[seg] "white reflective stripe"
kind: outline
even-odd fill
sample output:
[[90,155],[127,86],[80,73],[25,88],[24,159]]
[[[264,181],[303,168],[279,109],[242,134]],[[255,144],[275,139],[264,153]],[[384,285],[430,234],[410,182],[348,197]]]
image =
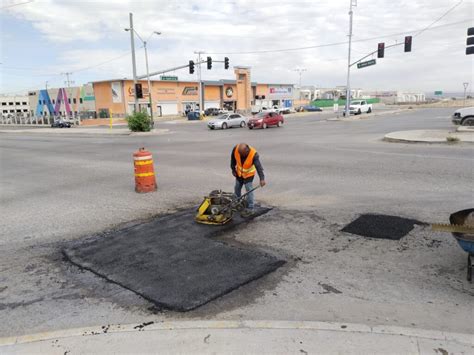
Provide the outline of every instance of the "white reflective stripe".
[[151,160],[152,158],[151,154],[150,156],[134,157],[134,160]]

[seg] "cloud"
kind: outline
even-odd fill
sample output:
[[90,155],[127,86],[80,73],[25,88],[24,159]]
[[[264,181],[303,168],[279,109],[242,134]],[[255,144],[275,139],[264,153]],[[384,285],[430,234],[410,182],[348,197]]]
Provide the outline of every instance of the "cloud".
[[[124,53],[129,47],[129,34],[123,31],[129,24],[128,12],[134,12],[135,29],[144,37],[156,30],[164,33],[159,37],[152,37],[149,43],[150,65],[152,70],[176,66],[195,58],[194,50],[204,50],[210,52],[235,52],[308,46],[327,43],[347,41],[348,27],[348,5],[346,1],[309,1],[305,0],[285,1],[260,0],[158,1],[72,1],[38,0],[33,3],[7,9],[9,15],[18,20],[29,22],[42,38],[56,45],[60,53],[53,64],[65,71],[72,71],[91,66]],[[464,55],[466,25],[459,25],[425,32],[413,40],[413,53],[405,54],[400,46],[386,52],[386,58],[378,60],[376,66],[359,70],[354,67],[352,79],[354,85],[370,89],[405,89],[428,90],[441,87],[445,90],[455,90],[462,82],[472,78],[472,59]],[[232,65],[247,65],[252,67],[252,79],[264,82],[297,82],[299,78],[294,68],[306,68],[302,81],[306,84],[322,86],[344,85],[347,68],[347,45],[335,46],[288,52],[260,54],[228,54]],[[375,49],[379,41],[384,41],[387,45],[402,41],[403,35],[361,42],[356,40],[421,28],[430,24],[458,1],[434,0],[367,1],[359,0],[354,12],[354,40],[352,58],[356,59]],[[125,57],[99,67],[74,73],[76,80],[90,80],[131,76],[130,57]],[[473,6],[472,1],[466,1],[436,25],[472,18]],[[220,63],[215,63],[212,71],[203,70],[204,79],[232,78],[234,73],[222,69]],[[144,73],[143,53],[141,49],[137,54],[139,73]],[[183,70],[177,73],[181,79],[196,79]],[[214,59],[223,60],[223,55],[212,55]]]

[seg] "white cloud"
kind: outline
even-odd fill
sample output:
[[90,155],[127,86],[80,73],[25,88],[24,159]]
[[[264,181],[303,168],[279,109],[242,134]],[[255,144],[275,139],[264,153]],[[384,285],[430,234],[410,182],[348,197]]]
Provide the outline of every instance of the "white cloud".
[[[122,30],[128,26],[128,12],[133,11],[137,31],[144,37],[156,30],[163,32],[162,36],[150,40],[151,70],[181,65],[194,58],[194,50],[205,50],[209,52],[230,52],[308,46],[347,40],[348,22],[348,1],[321,0],[317,2],[304,0],[286,1],[215,0],[205,1],[70,1],[38,0],[33,3],[8,9],[10,15],[31,23],[42,36],[64,49],[54,65],[72,71],[99,63],[119,55],[128,48],[129,35]],[[463,81],[472,80],[472,59],[464,54],[466,29],[470,24],[460,25],[429,31],[413,39],[413,52],[406,55],[401,47],[386,51],[386,58],[378,60],[377,66],[361,70],[353,69],[353,84],[365,88],[430,90],[437,88],[456,91]],[[383,0],[377,1],[359,0],[354,12],[354,60],[375,49],[378,41],[385,41],[387,45],[403,40],[403,35],[364,42],[356,40],[421,28],[430,24],[458,1],[434,0]],[[252,67],[252,80],[279,82],[298,82],[298,74],[292,70],[300,66],[308,69],[303,75],[303,83],[324,86],[345,84],[347,45],[336,46],[281,53],[228,55],[232,65],[248,65]],[[130,57],[125,57],[88,71],[75,73],[75,77],[87,80],[131,76]],[[473,1],[465,1],[436,25],[473,18]],[[225,72],[216,62],[212,71],[203,70],[205,79],[231,78],[232,71]],[[139,73],[144,73],[143,52],[137,53]],[[182,78],[191,78],[184,69],[177,74]],[[216,59],[222,59],[225,55],[212,55]]]

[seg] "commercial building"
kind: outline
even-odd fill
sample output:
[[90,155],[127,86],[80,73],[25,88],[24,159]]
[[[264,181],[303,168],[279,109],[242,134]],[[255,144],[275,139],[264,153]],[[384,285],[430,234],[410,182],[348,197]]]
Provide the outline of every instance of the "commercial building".
[[14,96],[0,95],[0,102],[1,112],[2,116],[6,117],[15,115],[16,116],[27,116],[30,112],[30,107],[29,100],[28,96],[20,95],[17,96],[13,95]]
[[[293,84],[262,84],[251,81],[250,68],[246,67],[234,67],[235,80],[202,81],[202,87],[204,102],[204,109],[215,107],[242,112],[250,112],[252,105],[269,106],[274,105],[290,107],[293,105]],[[174,77],[163,77],[159,80],[150,80],[150,89],[146,80],[137,81],[142,85],[143,98],[138,99],[138,109],[150,111],[149,103],[151,94],[154,116],[179,115],[190,110],[199,109],[199,81],[181,81]],[[135,101],[135,93],[133,79],[121,79],[105,80],[92,82],[95,98],[96,110],[99,117],[122,117],[133,112]]]

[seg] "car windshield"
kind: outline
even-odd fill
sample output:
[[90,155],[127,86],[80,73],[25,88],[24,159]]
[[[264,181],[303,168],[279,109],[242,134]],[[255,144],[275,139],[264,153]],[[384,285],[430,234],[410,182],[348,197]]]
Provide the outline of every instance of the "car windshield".
[[228,115],[221,115],[217,117],[217,119],[221,119],[222,120],[227,119]]
[[350,103],[352,104],[350,105],[360,105],[361,103],[361,101],[355,101]]
[[254,117],[258,118],[262,118],[266,116],[266,113],[265,112],[261,112],[254,116]]

